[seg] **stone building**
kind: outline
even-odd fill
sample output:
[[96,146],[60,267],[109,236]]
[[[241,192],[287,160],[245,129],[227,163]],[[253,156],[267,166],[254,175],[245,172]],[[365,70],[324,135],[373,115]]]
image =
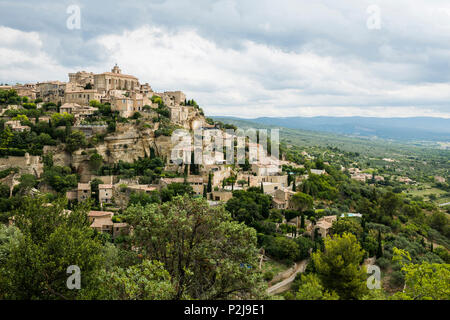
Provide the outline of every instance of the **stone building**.
[[318,231],[318,235],[325,239],[328,234],[329,234],[330,230],[332,227],[333,222],[337,220],[337,216],[327,216],[323,217],[319,220],[317,222],[314,226],[311,226],[313,233],[314,233],[317,228]]
[[73,73],[69,73],[69,83],[75,83],[79,86],[83,88],[87,86],[89,84],[93,86],[94,84],[94,75],[92,72],[80,71],[79,72]]
[[91,194],[91,187],[89,183],[78,183],[77,191],[77,195],[78,201],[79,202],[85,201],[86,199],[90,198]]
[[163,101],[166,100],[165,104],[168,106],[175,105],[183,105],[186,99],[186,95],[181,91],[165,91],[163,95]]
[[64,102],[67,103],[75,103],[84,106],[89,105],[90,101],[95,100],[100,101],[102,97],[102,95],[98,93],[96,89],[90,89],[86,90],[82,89],[84,90],[69,91],[65,91],[64,98]]
[[11,130],[18,132],[30,131],[32,129],[28,126],[23,126],[19,120],[11,120],[4,123],[11,128]]
[[35,100],[37,95],[36,86],[35,84],[25,84],[23,85],[16,85],[12,87],[17,93],[19,96],[24,97],[24,96],[28,97],[33,100]]
[[45,102],[52,102],[54,103],[63,102],[66,85],[64,82],[56,81],[49,81],[36,84],[36,94],[37,98],[41,98]]
[[[186,182],[187,183],[193,188],[194,194],[198,195],[202,195],[204,186],[203,185],[203,178],[198,176],[191,176],[187,177]],[[167,186],[172,183],[183,183],[185,182],[184,178],[163,178],[160,180],[160,184],[162,188]]]
[[113,188],[112,184],[100,184],[98,185],[99,191],[99,201],[101,205],[105,204],[109,204],[112,203],[113,193]]
[[122,74],[120,69],[116,64],[110,72],[106,72],[99,74],[94,74],[94,88],[100,93],[106,93],[111,90],[127,90],[132,91],[136,90],[139,91],[140,89],[138,78],[134,76],[130,75]]
[[75,115],[76,116],[88,116],[94,114],[94,112],[99,109],[93,107],[87,106],[86,105],[82,106],[76,103],[64,103],[60,108],[60,113],[64,113],[64,112]]
[[282,188],[275,190],[273,196],[273,207],[277,209],[294,209],[294,204],[290,201],[291,197],[295,194],[295,192],[289,189],[285,188]]
[[232,192],[225,190],[213,190],[211,194],[211,200],[216,201],[226,202],[232,198]]
[[113,222],[113,218],[114,214],[113,212],[105,211],[89,211],[88,218],[91,223],[90,227],[97,230],[99,232],[104,233],[108,233],[114,238],[118,237],[117,236],[129,234],[130,228],[128,224],[119,222]]

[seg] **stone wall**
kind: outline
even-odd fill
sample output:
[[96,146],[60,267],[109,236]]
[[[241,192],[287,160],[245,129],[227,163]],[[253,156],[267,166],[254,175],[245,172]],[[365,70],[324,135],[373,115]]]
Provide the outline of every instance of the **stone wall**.
[[19,167],[19,174],[32,174],[36,176],[36,177],[40,177],[43,172],[43,165],[42,160],[40,156],[31,156],[27,153],[22,157],[13,156],[9,156],[4,158],[0,158],[0,170],[4,170],[11,167]]

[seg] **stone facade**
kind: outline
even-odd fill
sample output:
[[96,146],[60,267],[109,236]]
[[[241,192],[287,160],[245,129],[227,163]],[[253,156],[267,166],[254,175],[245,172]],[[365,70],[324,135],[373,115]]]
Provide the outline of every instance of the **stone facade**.
[[84,106],[88,106],[90,102],[90,101],[95,100],[100,101],[102,97],[102,95],[97,92],[98,91],[94,89],[90,89],[88,90],[83,90],[65,91],[64,98],[64,102],[67,103],[73,103],[78,104]]
[[110,90],[131,90],[140,89],[139,82],[137,78],[131,75],[122,74],[120,69],[116,64],[111,72],[107,72],[99,74],[94,74],[94,86],[99,93],[106,93]]

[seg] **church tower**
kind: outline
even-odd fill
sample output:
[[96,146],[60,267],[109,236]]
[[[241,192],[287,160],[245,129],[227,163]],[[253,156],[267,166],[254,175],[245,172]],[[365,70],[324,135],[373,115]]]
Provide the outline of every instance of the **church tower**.
[[120,74],[121,74],[121,70],[116,63],[115,65],[111,71],[113,72],[111,73]]

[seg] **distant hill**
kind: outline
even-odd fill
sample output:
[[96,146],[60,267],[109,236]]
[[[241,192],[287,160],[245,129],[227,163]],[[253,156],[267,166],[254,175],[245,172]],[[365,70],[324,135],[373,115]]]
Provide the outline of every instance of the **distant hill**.
[[244,119],[232,117],[221,117],[215,116],[214,119],[231,119],[248,121],[260,124],[284,127],[290,128],[334,133],[338,134],[365,137],[376,137],[384,139],[390,139],[408,141],[439,141],[446,142],[450,141],[450,119],[427,117],[399,118],[352,117],[263,117],[251,119]]

